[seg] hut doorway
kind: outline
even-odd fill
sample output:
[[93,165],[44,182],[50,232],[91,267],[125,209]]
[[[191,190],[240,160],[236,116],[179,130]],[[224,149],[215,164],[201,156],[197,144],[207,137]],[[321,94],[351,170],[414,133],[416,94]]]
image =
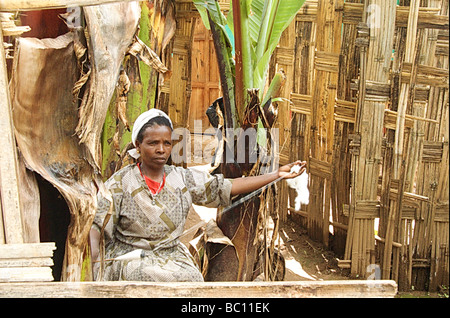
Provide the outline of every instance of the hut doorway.
[[39,231],[40,235],[40,242],[55,242],[56,248],[54,252],[53,259],[52,273],[55,281],[59,281],[61,278],[61,274],[65,252],[66,239],[71,216],[69,208],[65,200],[59,191],[49,182],[36,173],[36,179],[39,187],[40,205]]

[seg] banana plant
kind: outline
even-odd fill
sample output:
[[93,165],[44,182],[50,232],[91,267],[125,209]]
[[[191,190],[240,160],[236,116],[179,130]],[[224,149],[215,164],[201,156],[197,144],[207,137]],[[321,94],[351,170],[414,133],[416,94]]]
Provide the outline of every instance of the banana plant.
[[[275,118],[269,111],[271,101],[275,99],[285,77],[282,73],[277,74],[269,82],[268,73],[270,59],[281,37],[282,33],[290,24],[303,4],[305,0],[231,0],[231,8],[226,18],[222,12],[217,0],[193,0],[206,28],[211,31],[218,61],[223,97],[223,109],[224,127],[229,131],[238,131],[242,133],[245,129],[258,127],[271,128]],[[261,199],[256,197],[243,205],[236,207],[235,211],[222,215],[218,211],[217,224],[224,234],[232,239],[236,253],[230,252],[230,247],[211,246],[209,252],[209,266],[206,280],[250,280],[254,278],[254,271],[257,266],[261,247],[254,244],[258,229],[256,225]],[[223,160],[218,170],[227,177],[237,177],[250,174],[257,170],[259,162],[252,164],[231,162]],[[234,142],[234,136],[227,136],[221,140],[226,145]],[[266,138],[258,138],[257,143],[266,148]],[[250,152],[255,150],[248,147],[244,151]]]
[[[223,67],[223,75],[227,78],[226,82],[221,80],[222,85],[227,85],[227,92],[233,89],[230,99],[234,97],[234,101],[224,101],[225,105],[229,104],[234,109],[230,109],[234,117],[234,123],[243,125],[244,110],[249,99],[248,89],[256,89],[262,106],[269,99],[274,92],[264,91],[267,82],[268,70],[270,59],[281,37],[282,33],[290,24],[303,4],[305,0],[232,0],[232,6],[227,17],[221,12],[218,0],[193,0],[206,28],[212,31],[213,37],[217,43],[215,52],[218,56],[219,68]],[[231,30],[234,37],[234,42],[230,39],[227,27]],[[224,99],[228,98],[224,93]]]

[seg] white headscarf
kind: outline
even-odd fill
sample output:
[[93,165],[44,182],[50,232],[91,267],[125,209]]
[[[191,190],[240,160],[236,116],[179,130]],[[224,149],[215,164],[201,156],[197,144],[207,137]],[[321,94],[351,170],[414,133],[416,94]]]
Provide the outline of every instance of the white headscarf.
[[[173,127],[172,122],[166,113],[158,109],[153,108],[138,116],[138,117],[135,121],[132,130],[132,141],[134,146],[136,147],[136,142],[138,134],[142,127],[150,120],[155,117],[161,116],[166,118],[169,122],[172,129],[173,131]],[[132,149],[127,152],[134,158],[137,159],[141,156],[140,155],[136,149]]]

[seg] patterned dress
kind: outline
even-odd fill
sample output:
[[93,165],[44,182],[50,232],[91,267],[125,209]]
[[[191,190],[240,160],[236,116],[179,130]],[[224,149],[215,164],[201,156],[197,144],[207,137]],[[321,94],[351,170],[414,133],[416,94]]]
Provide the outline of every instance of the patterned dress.
[[[225,178],[221,175],[212,175],[194,168],[185,169],[180,167],[168,166],[164,167],[166,178],[164,187],[156,196],[152,195],[136,164],[131,164],[117,172],[105,183],[112,195],[113,212],[105,228],[105,255],[103,280],[124,280],[165,282],[176,281],[203,281],[203,278],[188,249],[180,242],[179,237],[183,232],[186,219],[192,203],[211,207],[226,206],[231,203],[231,180]],[[100,231],[111,204],[109,200],[99,195],[98,208],[94,221],[93,227]],[[113,260],[135,250],[140,256],[125,260]]]

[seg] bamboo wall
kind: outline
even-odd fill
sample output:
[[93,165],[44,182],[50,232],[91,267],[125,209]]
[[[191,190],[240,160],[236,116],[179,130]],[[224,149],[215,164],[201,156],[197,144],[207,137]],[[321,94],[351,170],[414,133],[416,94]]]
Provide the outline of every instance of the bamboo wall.
[[[310,237],[335,251],[340,257],[339,267],[348,269],[352,277],[396,279],[401,289],[411,288],[436,290],[440,284],[448,284],[448,216],[448,0],[420,1],[376,1],[306,1],[295,20],[285,32],[273,57],[270,71],[273,75],[282,67],[288,78],[281,94],[292,102],[279,102],[280,164],[298,159],[307,160],[310,179],[310,203],[297,212],[292,207],[280,210],[282,220],[292,215],[301,227],[306,228]],[[191,78],[188,74],[193,32],[193,19],[199,18],[189,0],[177,0],[177,29],[173,43],[173,63],[181,63],[168,68],[179,73],[164,84],[160,101],[162,109],[167,109],[176,122],[187,124],[186,114],[191,92]],[[293,202],[294,194],[281,183],[278,201],[281,208]],[[219,1],[225,10],[227,1]]]
[[448,40],[449,33],[448,0],[420,1],[369,1],[306,1],[292,26],[286,31],[274,56],[272,69],[281,68],[287,70],[288,81],[283,94],[292,102],[279,105],[281,109],[290,107],[290,112],[281,112],[281,121],[290,122],[289,147],[281,151],[280,158],[307,159],[310,178],[310,203],[299,211],[289,208],[286,214],[292,215],[301,227],[306,228],[310,237],[331,247],[340,257],[339,267],[349,269],[352,277],[395,279],[403,291],[410,288],[436,290],[441,285],[448,285],[449,263],[448,113]]

